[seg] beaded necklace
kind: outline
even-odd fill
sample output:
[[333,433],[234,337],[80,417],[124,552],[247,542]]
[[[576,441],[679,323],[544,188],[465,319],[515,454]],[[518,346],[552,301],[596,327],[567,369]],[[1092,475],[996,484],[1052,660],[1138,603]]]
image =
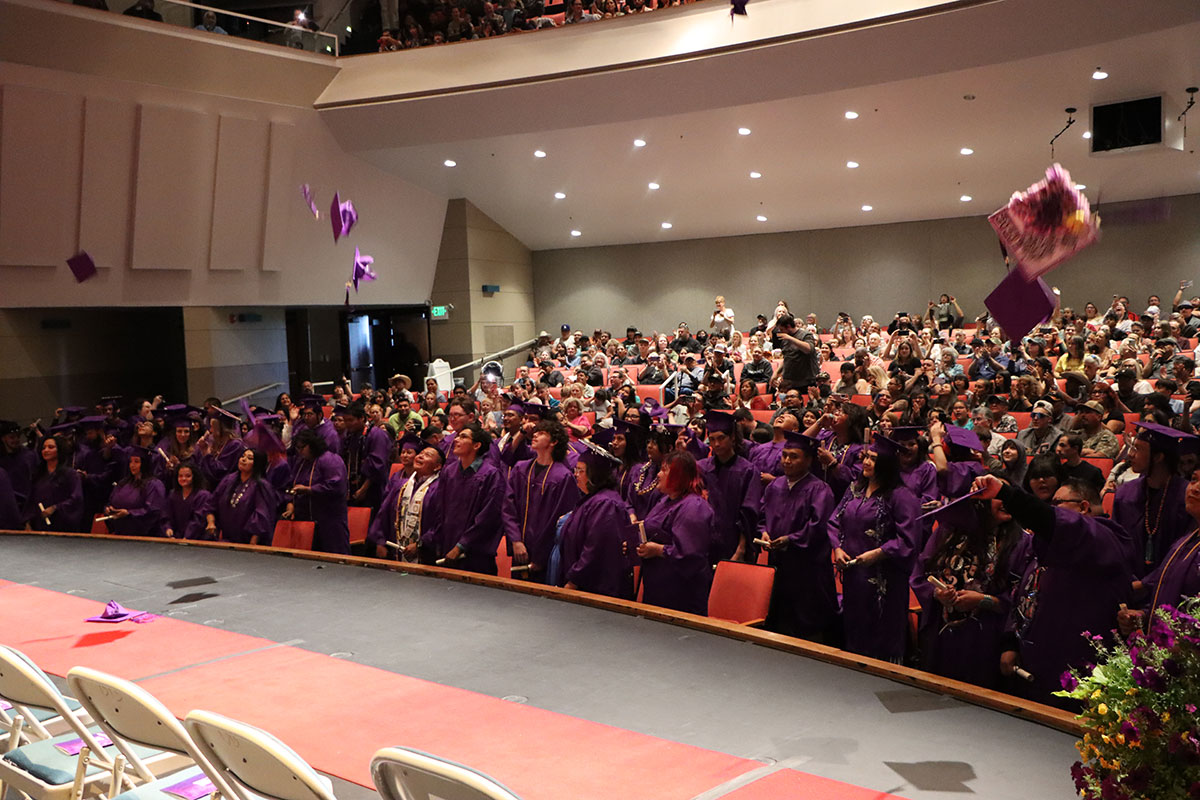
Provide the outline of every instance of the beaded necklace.
[[1144,556],[1146,563],[1151,563],[1153,552],[1153,540],[1161,525],[1161,520],[1166,499],[1169,482],[1163,488],[1153,529],[1150,525],[1150,508],[1151,488],[1147,480],[1145,488],[1144,528],[1147,536]]
[[644,479],[651,474],[650,468],[652,464],[656,464],[656,462],[648,461],[643,466],[634,483],[634,488],[637,495],[643,496],[657,488],[657,469],[652,478],[649,482],[644,482]]

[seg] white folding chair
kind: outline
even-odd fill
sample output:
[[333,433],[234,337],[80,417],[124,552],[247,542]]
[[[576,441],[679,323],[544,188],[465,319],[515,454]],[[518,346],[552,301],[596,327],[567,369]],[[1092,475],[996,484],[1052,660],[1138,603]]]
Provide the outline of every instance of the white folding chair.
[[330,780],[319,774],[288,746],[269,733],[244,723],[210,712],[195,709],[186,716],[184,725],[197,749],[220,775],[231,791],[230,800],[336,800]]
[[[6,784],[27,797],[37,800],[76,800],[88,789],[106,777],[117,775],[113,745],[101,746],[94,737],[100,728],[90,728],[45,673],[23,654],[12,648],[0,644],[0,694],[15,707],[9,712],[13,721],[6,746],[7,750],[0,759],[0,797]],[[44,725],[37,720],[38,712],[50,712],[66,725],[67,733],[47,739]],[[22,745],[25,721],[39,738]],[[81,749],[77,753],[64,752],[73,744]]]
[[521,800],[517,795],[489,776],[470,767],[411,748],[399,747],[388,747],[380,750],[372,757],[371,766],[373,780],[382,800]]
[[[67,682],[72,692],[121,753],[141,785],[117,796],[123,800],[179,800],[169,790],[203,776],[208,778],[215,790],[227,797],[233,796],[220,774],[198,751],[184,727],[159,700],[136,684],[90,668],[76,667],[68,671]],[[165,754],[150,766],[142,756],[148,752]]]

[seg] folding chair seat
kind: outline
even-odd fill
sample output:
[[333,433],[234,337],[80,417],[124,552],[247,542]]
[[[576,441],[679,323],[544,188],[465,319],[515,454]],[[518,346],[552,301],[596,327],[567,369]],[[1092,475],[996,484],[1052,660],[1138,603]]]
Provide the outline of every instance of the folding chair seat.
[[[196,799],[217,790],[230,797],[228,786],[221,776],[198,751],[184,727],[159,700],[137,685],[111,675],[85,667],[75,667],[68,672],[67,680],[71,690],[124,757],[137,780],[143,783],[120,794],[109,793],[124,800],[179,800],[179,796],[168,791],[184,784],[196,783],[198,792],[210,785],[212,790]],[[169,761],[165,758],[151,766],[141,757],[142,752],[161,753],[174,756]]]
[[226,800],[337,800],[333,793],[331,781],[318,773],[287,745],[263,730],[211,712],[194,710],[185,717],[184,726],[199,752],[221,777],[231,793]]
[[[26,708],[24,713],[17,712],[11,703],[0,697],[0,753],[6,752],[10,749],[7,744],[15,715],[20,714],[22,722],[18,743],[24,744],[45,738],[50,738],[65,732],[68,728],[67,724],[56,711],[48,709]],[[82,718],[85,724],[90,722],[80,704],[72,698],[64,696],[68,708]]]
[[[66,725],[68,732],[52,738],[45,738],[18,746],[22,733],[10,731],[8,750],[0,759],[0,797],[6,786],[36,800],[66,800],[80,796],[105,779],[114,780],[117,749],[114,744],[103,745],[96,737],[102,730],[97,726],[89,726],[71,709],[71,704],[41,669],[19,651],[0,645],[0,692],[13,706],[10,715],[33,719],[35,710],[54,712]],[[145,763],[152,763],[162,756],[156,751],[138,750],[138,758]],[[86,764],[81,755],[84,747],[89,751]]]
[[367,507],[358,507],[352,506],[348,508],[347,517],[349,532],[349,541],[351,545],[365,542],[369,531],[371,509]]
[[416,749],[401,747],[388,747],[378,751],[372,758],[371,769],[374,784],[383,800],[520,800],[519,796],[489,776],[472,768]]
[[774,567],[730,561],[719,561],[714,574],[708,604],[708,617],[757,627],[765,622],[770,604],[775,574]]

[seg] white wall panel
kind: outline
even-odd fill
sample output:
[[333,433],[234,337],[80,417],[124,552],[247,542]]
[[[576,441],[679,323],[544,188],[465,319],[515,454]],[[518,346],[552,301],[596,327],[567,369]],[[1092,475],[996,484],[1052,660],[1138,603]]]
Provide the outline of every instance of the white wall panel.
[[210,270],[238,270],[255,269],[261,264],[265,223],[269,151],[269,124],[264,121],[224,115],[220,116],[209,264]]
[[79,190],[79,169],[82,134],[82,96],[9,83],[0,87],[0,187],[0,264],[20,266],[61,266],[75,252]]
[[[261,267],[265,271],[281,271],[284,264],[290,219],[289,208],[303,208],[299,186],[303,181],[295,180],[293,171],[296,131],[292,124],[272,121],[270,125],[268,169],[267,223],[264,229]],[[318,197],[318,208],[322,205]]]
[[140,106],[132,268],[139,269],[197,270],[207,268],[211,225],[217,136],[217,117],[197,111],[148,105]]
[[86,250],[93,258],[98,266],[123,268],[128,265],[132,220],[137,110],[132,103],[100,97],[90,97],[85,100],[79,223],[79,249]]

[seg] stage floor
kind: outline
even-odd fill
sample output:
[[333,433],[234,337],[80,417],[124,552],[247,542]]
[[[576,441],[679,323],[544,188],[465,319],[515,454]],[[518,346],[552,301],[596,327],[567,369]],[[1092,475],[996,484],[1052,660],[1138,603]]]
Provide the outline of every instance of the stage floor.
[[[185,672],[220,685],[224,669],[247,693],[240,699],[226,686],[223,702],[246,702],[261,670],[282,669],[271,660],[286,658],[312,672],[313,680],[298,691],[297,703],[339,698],[339,681],[371,683],[384,670],[426,702],[454,709],[455,725],[472,728],[470,696],[443,687],[477,693],[481,734],[502,740],[514,735],[513,720],[561,738],[541,743],[517,737],[508,746],[587,755],[589,730],[575,721],[591,722],[605,741],[613,738],[608,726],[638,735],[610,745],[653,757],[658,740],[688,746],[656,756],[696,762],[694,787],[677,778],[670,793],[646,784],[645,797],[717,798],[814,796],[799,786],[788,788],[796,770],[866,788],[918,800],[964,793],[999,800],[1017,795],[1050,800],[1075,797],[1067,769],[1075,758],[1073,736],[1022,720],[862,673],[731,639],[584,606],[448,580],[261,554],[136,542],[6,535],[0,538],[0,579],[101,602],[115,600],[126,606],[229,633],[206,649],[204,642],[153,669],[131,673],[172,707],[198,707],[205,695],[195,680],[171,682]],[[16,645],[35,639],[44,615],[71,607],[19,588],[0,592],[0,642]],[[106,631],[160,628],[156,636],[174,635],[168,622],[87,627]],[[557,786],[548,796],[575,797],[588,794],[578,784]],[[496,774],[513,788],[534,796],[522,777]],[[270,684],[262,695],[280,702],[288,686]],[[361,784],[365,762],[356,774],[324,770]],[[310,659],[304,651],[333,657],[343,668],[330,670],[329,659]],[[355,688],[357,703],[369,702],[373,689]],[[511,719],[504,714],[516,704],[531,707]],[[563,743],[576,731],[584,738],[576,748]],[[381,689],[379,713],[386,715],[388,692]],[[531,715],[535,708],[574,719]],[[580,774],[565,773],[562,780],[583,780]],[[410,743],[384,739],[373,746]]]

